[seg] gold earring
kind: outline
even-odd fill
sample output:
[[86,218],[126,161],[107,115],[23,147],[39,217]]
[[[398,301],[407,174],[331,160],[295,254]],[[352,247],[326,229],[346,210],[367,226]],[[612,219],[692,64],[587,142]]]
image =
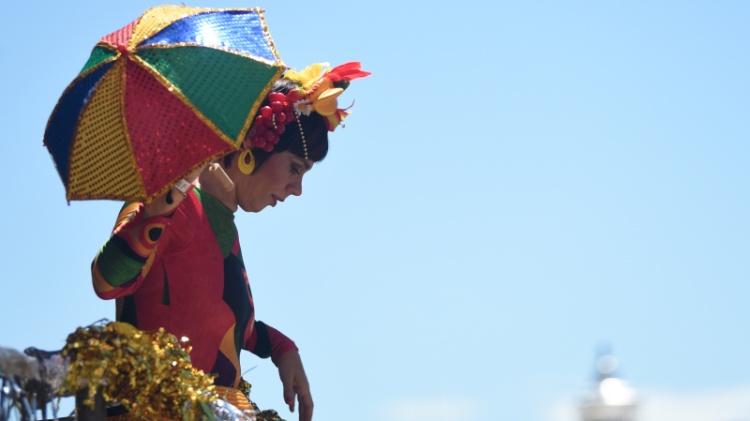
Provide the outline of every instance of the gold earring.
[[254,156],[249,147],[241,152],[238,158],[238,167],[241,172],[246,175],[251,174],[254,170],[256,161]]

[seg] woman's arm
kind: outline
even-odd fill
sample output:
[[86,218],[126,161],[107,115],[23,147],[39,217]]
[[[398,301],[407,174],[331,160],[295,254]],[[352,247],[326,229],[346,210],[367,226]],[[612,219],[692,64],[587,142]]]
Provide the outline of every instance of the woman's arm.
[[297,351],[298,349],[293,341],[277,330],[261,321],[254,321],[253,329],[246,340],[243,348],[262,358],[266,358],[270,357],[277,367],[279,359],[286,353],[292,351]]
[[295,401],[295,397],[299,404],[299,421],[311,421],[313,413],[313,400],[311,395],[309,383],[305,373],[299,353],[295,350],[282,355],[277,365],[283,386],[283,394],[285,403],[289,406],[290,411],[294,413]]
[[148,273],[154,261],[156,254],[156,247],[173,214],[174,210],[166,214],[146,217],[150,213],[142,203],[128,204],[121,210],[111,237],[103,246],[92,263],[92,275],[94,290],[99,297],[105,299],[111,299],[134,293]]
[[256,321],[252,332],[245,344],[245,348],[262,358],[270,357],[279,370],[279,375],[282,382],[284,401],[289,407],[290,411],[294,413],[295,401],[299,402],[299,421],[310,421],[313,413],[313,402],[307,377],[297,348],[293,341],[277,330],[260,321]]
[[101,299],[112,299],[131,294],[138,288],[147,275],[156,257],[156,248],[176,210],[192,189],[193,183],[205,168],[202,167],[189,175],[166,193],[147,204],[138,203],[126,204],[120,212],[111,237],[104,245],[92,263],[92,278],[95,292]]

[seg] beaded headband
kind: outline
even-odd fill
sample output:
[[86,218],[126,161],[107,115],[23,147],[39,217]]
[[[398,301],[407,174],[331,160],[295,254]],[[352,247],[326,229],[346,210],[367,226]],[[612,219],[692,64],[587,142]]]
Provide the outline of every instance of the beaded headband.
[[350,113],[351,106],[344,109],[339,109],[337,99],[349,85],[351,80],[363,77],[370,76],[370,72],[362,71],[360,62],[349,62],[331,69],[327,63],[320,63],[314,64],[299,72],[292,70],[286,72],[283,77],[301,86],[285,94],[278,92],[269,92],[268,97],[268,105],[262,107],[253,124],[255,131],[249,139],[251,146],[260,148],[270,153],[279,141],[279,137],[285,130],[285,125],[290,123],[294,120],[298,125],[304,152],[304,158],[308,159],[307,146],[299,116],[304,115],[309,116],[313,111],[324,117],[329,131],[334,131]]

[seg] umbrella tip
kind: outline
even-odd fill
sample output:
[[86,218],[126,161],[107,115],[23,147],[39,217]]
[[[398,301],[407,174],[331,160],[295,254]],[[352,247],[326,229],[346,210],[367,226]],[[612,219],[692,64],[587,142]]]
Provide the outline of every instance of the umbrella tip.
[[131,52],[130,51],[127,46],[127,45],[120,43],[117,44],[117,49],[121,54],[126,56],[127,55]]

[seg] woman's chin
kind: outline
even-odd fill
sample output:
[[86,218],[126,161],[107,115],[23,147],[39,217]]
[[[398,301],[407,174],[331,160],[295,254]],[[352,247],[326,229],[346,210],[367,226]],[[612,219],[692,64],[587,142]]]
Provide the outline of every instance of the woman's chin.
[[240,207],[244,212],[251,213],[259,213],[269,205],[261,205],[261,206],[250,204],[246,204],[248,205],[240,205]]

